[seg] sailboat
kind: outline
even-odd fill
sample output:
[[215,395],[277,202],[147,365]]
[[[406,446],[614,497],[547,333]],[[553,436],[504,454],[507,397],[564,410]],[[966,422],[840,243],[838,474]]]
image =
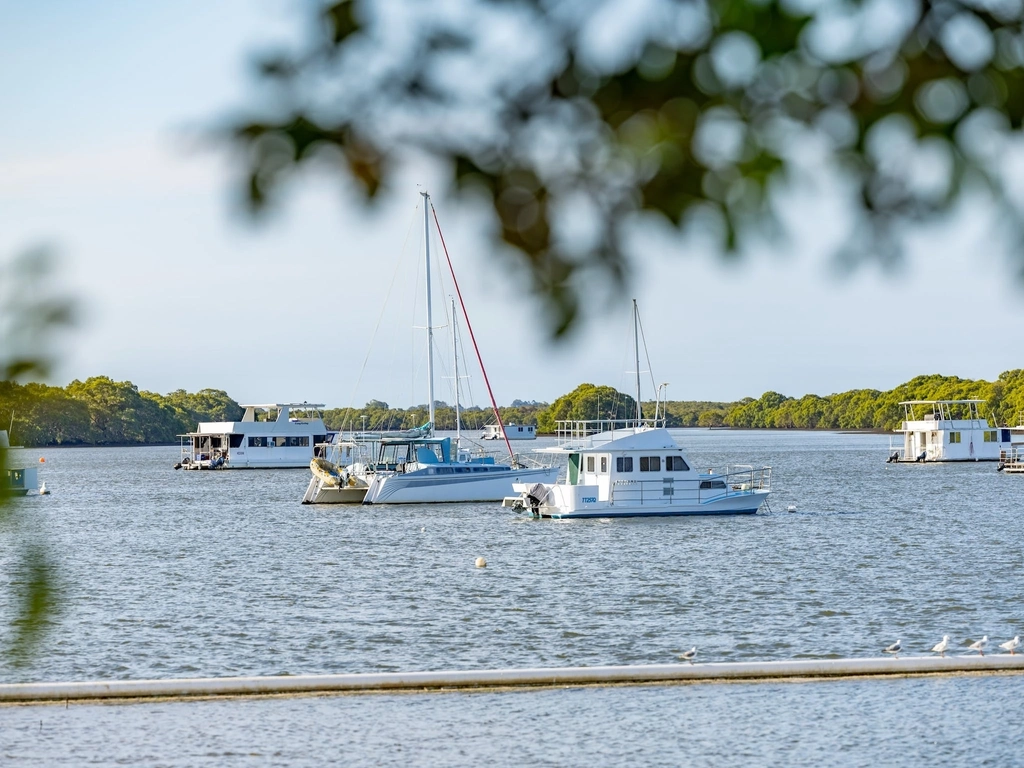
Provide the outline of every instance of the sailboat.
[[[526,466],[513,452],[506,435],[505,441],[509,454],[508,462],[499,462],[492,456],[473,456],[471,451],[461,445],[461,432],[459,419],[457,351],[455,356],[456,438],[434,436],[435,413],[430,241],[430,215],[433,210],[428,192],[420,192],[423,197],[427,357],[427,382],[429,419],[422,434],[380,434],[376,442],[378,451],[374,461],[351,465],[334,473],[321,462],[318,467],[311,467],[313,474],[302,503],[349,503],[378,504],[499,501],[510,494],[515,484],[555,483],[559,470],[558,466]],[[457,282],[445,246],[445,255],[490,398],[493,410],[504,435],[504,429]],[[439,226],[437,230],[443,247],[444,241]],[[455,332],[453,299],[453,337]]]
[[638,325],[639,315],[635,299],[633,303],[634,347],[637,369],[636,416],[631,420],[557,421],[558,447],[549,450],[568,453],[568,471],[565,483],[515,484],[516,494],[503,500],[503,506],[527,511],[536,518],[569,518],[656,517],[688,515],[755,514],[770,493],[771,468],[745,465],[697,471],[664,425],[664,419],[644,419],[641,405]]

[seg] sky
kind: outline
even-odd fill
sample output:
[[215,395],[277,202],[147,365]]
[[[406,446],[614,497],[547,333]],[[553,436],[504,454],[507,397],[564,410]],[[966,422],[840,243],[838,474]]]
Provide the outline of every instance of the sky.
[[[223,389],[240,402],[309,401],[340,408],[376,399],[401,407],[425,402],[419,188],[443,189],[436,169],[427,164],[408,166],[383,202],[370,211],[339,181],[308,173],[271,217],[256,224],[241,213],[229,156],[194,139],[258,97],[250,63],[253,53],[301,37],[304,4],[281,0],[82,3],[62,0],[42,4],[0,1],[0,263],[41,242],[57,248],[63,267],[53,279],[79,299],[83,318],[65,342],[52,384],[103,374],[152,391]],[[889,389],[921,373],[990,379],[1024,364],[1024,356],[1002,331],[1024,324],[1024,287],[989,234],[988,213],[971,208],[918,239],[902,268],[891,272],[869,264],[851,272],[836,269],[828,249],[849,222],[828,194],[797,199],[787,213],[793,240],[728,264],[706,247],[683,242],[656,225],[637,232],[631,286],[610,302],[594,297],[584,327],[565,343],[552,343],[536,302],[486,241],[486,224],[477,211],[439,193],[433,198],[497,399],[551,401],[584,381],[632,391],[631,298],[638,299],[651,366],[642,365],[645,381],[667,382],[669,399],[728,401],[773,390],[796,397],[862,388]],[[449,330],[438,317],[437,397],[451,403]],[[462,399],[483,406],[487,400],[478,374]],[[436,292],[442,309],[450,288]]]

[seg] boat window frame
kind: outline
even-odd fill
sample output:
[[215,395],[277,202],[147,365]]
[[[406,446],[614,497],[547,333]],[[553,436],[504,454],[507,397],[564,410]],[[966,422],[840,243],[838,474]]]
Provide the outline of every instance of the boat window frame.
[[659,454],[654,456],[640,456],[640,472],[661,472],[661,461],[662,457]]
[[665,472],[687,472],[691,470],[685,459],[680,455],[669,455],[665,457]]
[[953,444],[961,444],[961,431],[950,431],[948,434],[948,443],[952,445]]
[[634,470],[633,456],[618,456],[616,459],[616,473],[632,473]]

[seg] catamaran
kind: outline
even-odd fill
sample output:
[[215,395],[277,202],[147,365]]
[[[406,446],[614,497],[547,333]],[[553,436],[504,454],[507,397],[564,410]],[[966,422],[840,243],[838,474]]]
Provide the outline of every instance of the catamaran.
[[452,326],[454,358],[456,438],[436,436],[434,432],[435,414],[430,242],[431,238],[430,214],[433,210],[428,193],[422,191],[424,215],[424,244],[426,309],[428,422],[420,435],[382,433],[373,443],[377,451],[374,460],[345,466],[314,460],[311,464],[312,477],[303,498],[303,503],[349,503],[378,504],[499,501],[509,494],[516,483],[555,482],[559,471],[557,466],[531,466],[513,452],[496,404],[448,253],[434,211],[434,220],[461,307],[497,421],[509,453],[509,462],[497,462],[493,456],[475,455],[463,445],[460,424],[459,381],[454,298],[452,302]]
[[529,511],[535,517],[563,519],[577,518],[649,517],[756,513],[770,493],[771,468],[742,465],[697,471],[665,426],[664,418],[644,419],[641,405],[638,327],[639,315],[633,300],[634,337],[637,377],[635,418],[630,420],[582,420],[557,422],[558,447],[549,450],[568,454],[568,470],[565,482],[518,483],[514,487],[516,495],[503,499],[503,506]]

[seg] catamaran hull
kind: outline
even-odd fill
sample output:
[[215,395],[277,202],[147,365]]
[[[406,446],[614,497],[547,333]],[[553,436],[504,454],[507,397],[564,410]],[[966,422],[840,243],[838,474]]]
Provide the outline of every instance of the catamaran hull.
[[497,472],[493,470],[465,476],[439,476],[435,474],[401,473],[378,475],[371,481],[362,504],[396,504],[500,501],[511,493],[514,484],[555,483],[560,469],[556,467],[546,468],[510,470]]

